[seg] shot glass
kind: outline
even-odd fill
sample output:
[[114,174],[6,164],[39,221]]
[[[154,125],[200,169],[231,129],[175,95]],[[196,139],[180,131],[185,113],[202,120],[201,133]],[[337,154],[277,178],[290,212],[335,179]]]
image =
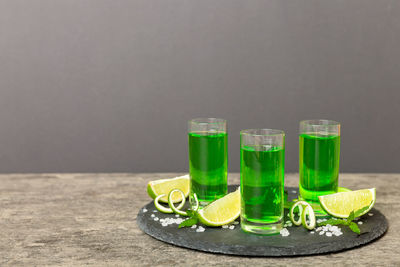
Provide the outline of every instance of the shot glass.
[[279,233],[282,228],[284,211],[284,169],[285,147],[285,135],[283,131],[271,129],[250,129],[240,131],[240,144],[241,148],[240,161],[240,179],[241,201],[241,228],[246,232],[265,235],[269,235]]
[[338,189],[339,163],[340,155],[340,123],[330,120],[305,120],[300,122],[299,145],[299,184],[300,198],[305,200],[311,203],[317,215],[322,216],[326,215],[319,203],[318,196],[336,193]]
[[215,118],[197,118],[189,121],[188,125],[189,159],[190,185],[190,201],[193,205],[193,194],[196,193],[200,204],[200,208],[215,200],[220,198],[227,194],[227,164],[228,160],[227,147],[227,135],[226,120]]

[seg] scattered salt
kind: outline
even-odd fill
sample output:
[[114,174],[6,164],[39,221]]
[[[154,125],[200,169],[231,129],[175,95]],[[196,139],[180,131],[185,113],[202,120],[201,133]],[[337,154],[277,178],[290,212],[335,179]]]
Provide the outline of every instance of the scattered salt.
[[156,217],[155,216],[154,221],[158,221],[159,219],[160,218]]
[[228,227],[230,228],[228,229],[232,230],[236,227],[233,225],[232,225]]
[[155,215],[153,214],[151,214],[151,217],[155,217]]
[[144,213],[148,211],[146,208],[143,208],[142,211]]
[[168,223],[163,222],[161,225],[164,227],[168,226]]
[[331,232],[328,232],[327,231],[326,236],[331,237],[332,235],[332,233]]
[[192,225],[191,228],[193,229],[197,227],[196,223],[195,225]]
[[361,221],[358,222],[359,226],[360,225],[364,223]]
[[312,231],[309,233],[313,234],[316,232]]
[[204,232],[205,230],[205,228],[201,226],[199,226],[196,230],[196,232]]
[[282,228],[284,229],[280,230],[280,234],[284,237],[291,235],[290,234],[288,230],[286,229],[288,228]]

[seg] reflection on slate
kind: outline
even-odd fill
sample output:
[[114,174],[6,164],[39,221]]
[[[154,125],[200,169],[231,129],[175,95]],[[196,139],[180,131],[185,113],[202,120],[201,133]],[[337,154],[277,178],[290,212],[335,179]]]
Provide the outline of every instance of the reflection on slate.
[[[386,218],[376,209],[371,209],[372,216],[365,215],[360,219],[363,223],[360,227],[362,234],[359,236],[344,226],[340,226],[344,235],[330,237],[316,233],[312,234],[307,230],[302,227],[287,227],[291,235],[284,237],[280,235],[268,236],[255,235],[244,233],[241,229],[239,224],[232,230],[219,227],[215,228],[207,227],[204,232],[196,232],[196,229],[190,228],[184,228],[178,229],[178,224],[171,224],[163,227],[159,221],[154,221],[152,214],[161,219],[175,217],[173,214],[164,214],[159,212],[153,213],[155,209],[153,202],[150,202],[138,212],[137,218],[137,222],[140,229],[149,235],[159,240],[178,246],[206,252],[218,253],[234,255],[251,256],[285,256],[310,255],[337,252],[361,246],[380,238],[387,231],[388,225]],[[297,197],[298,189],[288,187],[288,199],[291,200]],[[232,191],[238,186],[229,186],[229,190]],[[285,220],[288,220],[287,214],[288,210],[285,210]],[[143,213],[143,208],[148,210]]]

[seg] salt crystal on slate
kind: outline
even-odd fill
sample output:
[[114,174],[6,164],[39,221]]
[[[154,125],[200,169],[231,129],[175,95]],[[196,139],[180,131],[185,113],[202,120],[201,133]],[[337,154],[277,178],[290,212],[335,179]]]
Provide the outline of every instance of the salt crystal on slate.
[[155,217],[155,215],[153,214],[151,214],[151,217]]
[[159,212],[157,210],[153,210],[154,213]]
[[326,236],[331,237],[332,235],[332,233],[331,232],[328,232],[327,231]]
[[222,228],[226,229],[226,228],[230,227],[227,225],[222,225]]
[[160,218],[156,217],[155,216],[154,221],[158,221],[159,219]]
[[313,234],[316,232],[312,231],[309,233]]
[[192,225],[191,228],[193,229],[197,227],[197,225]]
[[361,221],[358,222],[359,226],[360,225],[364,223]]
[[143,208],[142,211],[144,213],[148,211],[146,208]]
[[228,229],[232,230],[236,227],[233,225],[232,225],[228,227],[230,228]]
[[322,235],[326,232],[322,231],[318,233],[320,234],[318,235]]
[[289,236],[290,235],[289,231],[285,228],[284,227],[281,231],[280,229],[280,234],[284,237]]
[[205,230],[206,229],[201,226],[199,226],[196,230],[196,232],[204,232]]
[[368,213],[369,216],[373,216],[373,213]]
[[164,227],[168,226],[168,223],[163,222],[161,225]]

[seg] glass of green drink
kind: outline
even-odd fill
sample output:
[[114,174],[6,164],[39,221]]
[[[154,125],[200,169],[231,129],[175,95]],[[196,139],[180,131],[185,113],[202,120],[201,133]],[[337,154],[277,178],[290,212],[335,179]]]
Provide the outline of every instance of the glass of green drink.
[[285,146],[285,135],[283,131],[270,129],[251,129],[240,131],[240,144],[241,148],[240,161],[240,179],[241,201],[241,228],[246,232],[267,235],[279,233],[282,228],[284,211],[284,168]]
[[329,120],[305,120],[300,122],[299,147],[299,174],[300,178],[299,183],[300,197],[313,205],[316,215],[322,216],[326,215],[319,203],[318,196],[336,193],[338,189],[339,161],[340,155],[340,125],[338,122]]
[[190,199],[193,204],[193,194],[196,193],[201,207],[203,207],[209,203],[227,194],[227,163],[228,159],[227,148],[227,141],[226,120],[215,118],[197,118],[189,121],[188,141],[189,143],[189,160],[190,182]]

